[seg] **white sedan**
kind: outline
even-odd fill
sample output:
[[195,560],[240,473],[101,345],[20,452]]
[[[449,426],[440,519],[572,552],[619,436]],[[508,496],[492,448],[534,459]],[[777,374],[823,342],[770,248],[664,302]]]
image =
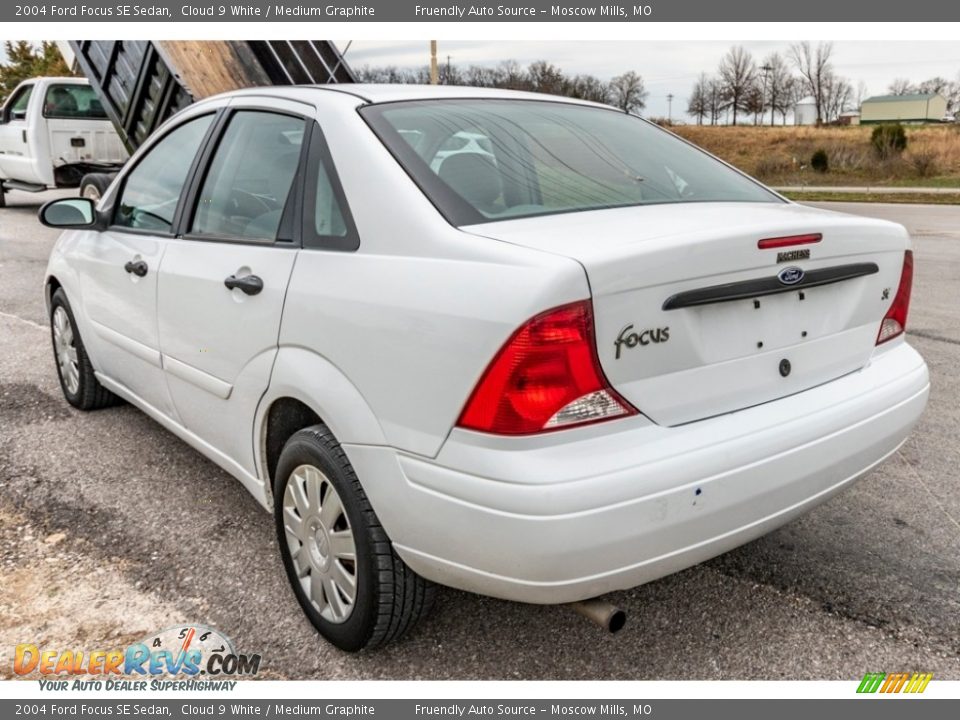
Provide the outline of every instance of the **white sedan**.
[[[43,223],[65,229],[50,258],[45,287],[57,367],[65,399],[82,410],[128,400],[236,477],[275,518],[281,553],[294,593],[310,620],[328,640],[348,651],[381,645],[404,634],[429,609],[435,583],[529,603],[569,603],[636,586],[718,555],[786,523],[851,484],[899,448],[925,407],[929,384],[924,360],[904,341],[913,267],[908,235],[899,225],[800,207],[662,129],[609,107],[555,97],[467,88],[358,85],[251,89],[199,102],[166,123],[125,167],[96,207],[85,198],[57,200],[41,209]],[[468,138],[485,151],[447,153],[452,139]]]

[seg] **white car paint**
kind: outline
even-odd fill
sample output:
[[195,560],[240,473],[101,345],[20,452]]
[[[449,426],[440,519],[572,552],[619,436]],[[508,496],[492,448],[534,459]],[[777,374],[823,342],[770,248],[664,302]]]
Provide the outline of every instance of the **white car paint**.
[[[335,433],[400,556],[419,574],[447,585],[509,599],[540,603],[567,602],[642,583],[724,552],[781,525],[845,487],[899,447],[925,407],[929,385],[925,364],[902,337],[874,346],[909,240],[902,226],[808,209],[792,204],[711,203],[633,207],[493,222],[458,229],[447,222],[356,113],[365,103],[443,97],[567,100],[486,89],[362,86],[247,90],[195,104],[165,127],[231,103],[295,113],[320,123],[361,243],[355,252],[161,236],[120,230],[67,230],[52,252],[47,276],[65,289],[98,377],[104,385],[136,405],[243,482],[267,510],[272,504],[266,440],[270,407],[289,397],[309,406]],[[544,310],[592,298],[600,363],[612,386],[642,414],[544,434],[504,437],[456,427],[459,415],[488,364],[518,326]],[[778,267],[756,250],[756,239],[814,230],[825,237],[808,269],[867,258],[878,265],[877,273],[811,292],[804,302],[786,294],[764,298],[759,309],[729,304],[664,312],[663,298],[683,290],[768,275]],[[670,327],[670,340],[631,362],[615,359],[615,339],[629,323]],[[223,287],[224,277],[252,273],[264,278],[264,291],[252,297]],[[100,209],[112,207],[125,176],[152,147],[148,141],[101,200]],[[123,272],[122,265],[139,257],[152,268],[143,279]],[[783,354],[795,359],[796,373],[783,379],[774,370]],[[766,344],[745,354],[743,338]]]
[[[83,78],[45,78],[28,79],[15,88],[0,116],[6,122],[0,122],[0,180],[14,180],[43,188],[54,188],[58,186],[55,176],[55,168],[75,164],[103,164],[118,166],[125,162],[128,155],[111,122],[105,117],[101,119],[45,117],[44,105],[48,90],[56,86],[89,86],[89,81]],[[10,110],[22,93],[32,88],[24,117],[14,117]]]

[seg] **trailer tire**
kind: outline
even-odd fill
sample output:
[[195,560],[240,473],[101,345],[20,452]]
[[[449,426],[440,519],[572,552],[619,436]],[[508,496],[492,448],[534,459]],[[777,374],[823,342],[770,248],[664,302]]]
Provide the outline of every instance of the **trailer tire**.
[[100,201],[113,179],[113,175],[102,173],[88,173],[81,178],[80,189],[80,196],[92,200],[96,205]]

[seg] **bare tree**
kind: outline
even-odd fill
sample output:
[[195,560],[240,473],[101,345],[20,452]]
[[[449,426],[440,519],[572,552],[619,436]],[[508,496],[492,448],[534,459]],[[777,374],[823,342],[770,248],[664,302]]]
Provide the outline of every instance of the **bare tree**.
[[608,103],[610,99],[610,91],[609,86],[597,77],[590,75],[577,75],[569,82],[568,95],[575,98],[601,103]]
[[708,86],[709,82],[705,73],[701,73],[694,86],[688,101],[687,114],[697,119],[697,124],[702,126],[704,117],[708,114]]
[[764,93],[761,84],[755,81],[747,90],[744,100],[744,109],[746,113],[753,115],[753,123],[755,126],[762,123],[761,118],[765,110]]
[[832,67],[830,61],[833,49],[832,43],[826,42],[819,43],[815,48],[809,42],[805,41],[791,46],[791,57],[798,71],[804,79],[805,90],[813,97],[816,111],[818,126],[823,120],[825,94],[826,86],[833,74]]
[[846,111],[852,103],[853,97],[853,87],[847,79],[833,75],[828,80],[825,86],[824,105],[825,121],[830,122],[837,120],[842,112]]
[[732,124],[737,125],[738,111],[747,111],[747,97],[753,85],[756,74],[756,67],[751,55],[741,46],[735,46],[728,51],[721,61],[719,68],[719,73],[726,100],[726,107],[732,110]]
[[906,78],[896,78],[888,87],[889,94],[898,96],[916,93],[917,91],[916,87]]
[[789,89],[792,79],[787,62],[779,53],[775,52],[765,59],[764,66],[768,69],[766,75],[766,107],[771,112],[770,125],[774,126],[775,113],[785,114],[791,106]]
[[526,73],[516,60],[504,60],[497,67],[499,79],[499,87],[506,89],[521,90],[530,90],[530,81]]
[[782,99],[777,110],[781,116],[781,124],[786,127],[788,114],[795,110],[795,106],[804,96],[806,91],[804,82],[801,78],[790,76],[787,81],[784,87]]
[[527,74],[533,91],[541,93],[564,95],[567,81],[562,70],[549,62],[541,60],[531,63],[527,70]]
[[645,106],[648,92],[645,88],[642,76],[633,71],[629,71],[612,79],[610,85],[611,97],[614,105],[629,113],[640,112]]
[[858,82],[855,97],[856,108],[859,110],[863,103],[869,96],[868,88],[865,82],[862,80]]
[[468,86],[477,87],[489,87],[491,88],[500,87],[501,79],[499,68],[493,68],[473,65],[469,67],[463,74],[464,83]]
[[711,125],[716,125],[724,108],[725,100],[723,87],[721,81],[717,78],[711,78],[708,82],[706,89],[706,95],[707,107]]

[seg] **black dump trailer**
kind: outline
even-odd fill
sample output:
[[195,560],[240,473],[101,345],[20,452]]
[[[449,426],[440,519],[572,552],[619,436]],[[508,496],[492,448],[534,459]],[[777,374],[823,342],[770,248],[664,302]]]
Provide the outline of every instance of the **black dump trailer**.
[[353,83],[356,79],[340,52],[331,41],[73,41],[69,43],[81,72],[89,79],[128,150],[133,153],[158,126],[175,113],[193,102],[219,93],[246,87],[303,84]]

